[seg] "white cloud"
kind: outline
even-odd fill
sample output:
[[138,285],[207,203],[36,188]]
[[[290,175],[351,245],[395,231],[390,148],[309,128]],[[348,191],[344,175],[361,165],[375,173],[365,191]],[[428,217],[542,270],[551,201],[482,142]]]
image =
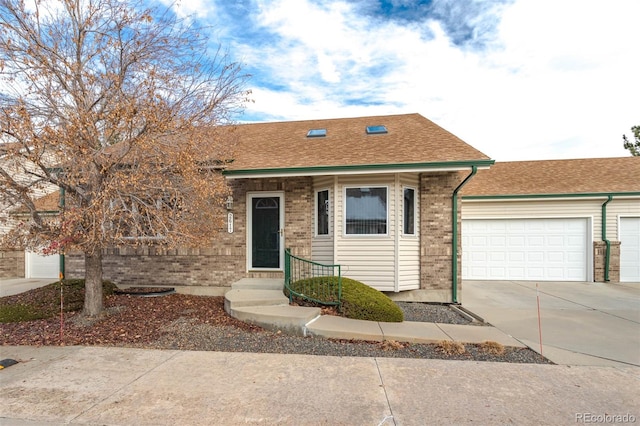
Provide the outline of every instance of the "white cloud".
[[[239,49],[244,62],[254,67],[263,86],[254,88],[255,103],[248,107],[248,116],[284,119],[322,118],[412,112],[418,112],[435,121],[492,157],[501,160],[612,156],[627,156],[621,142],[621,134],[640,121],[637,104],[640,95],[634,60],[636,48],[635,19],[640,13],[640,2],[621,0],[604,4],[593,1],[566,0],[562,1],[518,0],[512,5],[486,12],[482,19],[500,20],[494,40],[482,49],[461,48],[455,45],[440,24],[427,16],[412,23],[364,17],[349,3],[335,1],[315,2],[300,0],[283,0],[259,4],[261,9],[254,22],[273,37],[274,43],[255,49],[247,43]],[[478,21],[478,27],[485,32],[488,26]]]
[[214,2],[206,0],[159,0],[164,6],[171,7],[179,17],[183,18],[191,16],[194,16],[198,18],[206,18],[212,16],[216,13],[216,10]]

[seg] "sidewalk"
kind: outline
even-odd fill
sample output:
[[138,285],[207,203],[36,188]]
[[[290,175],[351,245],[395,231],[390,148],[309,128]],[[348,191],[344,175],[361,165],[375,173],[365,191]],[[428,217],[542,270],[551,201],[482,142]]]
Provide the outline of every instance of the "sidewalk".
[[302,425],[314,424],[374,425],[459,424],[524,424],[539,425],[585,423],[579,420],[596,416],[624,416],[628,419],[640,419],[640,381],[635,368],[592,367],[384,358],[360,358],[244,353],[166,351],[99,347],[0,347],[0,359],[12,358],[22,362],[0,371],[0,423],[4,425],[79,424],[145,425],[266,424]]

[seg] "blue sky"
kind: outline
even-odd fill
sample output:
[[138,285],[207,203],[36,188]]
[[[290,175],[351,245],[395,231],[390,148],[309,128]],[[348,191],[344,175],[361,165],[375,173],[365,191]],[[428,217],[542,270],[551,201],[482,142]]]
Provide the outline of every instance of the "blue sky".
[[253,101],[238,120],[243,122],[276,121],[409,113],[419,112],[498,161],[539,159],[629,156],[622,146],[622,133],[631,135],[630,126],[640,124],[640,94],[637,20],[640,15],[640,0],[595,1],[591,0],[443,0],[421,1],[399,0],[184,0],[172,6],[179,15],[191,15],[210,28],[212,41],[218,42],[253,76],[249,82]]

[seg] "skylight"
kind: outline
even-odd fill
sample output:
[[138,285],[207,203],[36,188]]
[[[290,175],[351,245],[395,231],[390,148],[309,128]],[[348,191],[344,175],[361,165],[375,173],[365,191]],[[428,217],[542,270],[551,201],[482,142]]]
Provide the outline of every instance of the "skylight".
[[322,128],[320,129],[310,129],[307,134],[307,137],[325,137],[327,133],[326,129]]
[[377,125],[373,126],[367,126],[366,129],[367,134],[383,134],[388,132],[386,126],[382,125]]

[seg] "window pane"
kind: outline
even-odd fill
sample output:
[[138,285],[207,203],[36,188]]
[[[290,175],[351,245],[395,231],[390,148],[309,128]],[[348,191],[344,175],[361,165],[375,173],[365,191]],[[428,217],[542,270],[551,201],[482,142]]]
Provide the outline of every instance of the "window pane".
[[329,235],[329,190],[324,190],[317,193],[317,235]]
[[377,234],[387,234],[387,188],[346,188],[346,234],[364,235]]
[[404,191],[404,234],[409,235],[415,234],[415,190],[410,188],[405,188]]

